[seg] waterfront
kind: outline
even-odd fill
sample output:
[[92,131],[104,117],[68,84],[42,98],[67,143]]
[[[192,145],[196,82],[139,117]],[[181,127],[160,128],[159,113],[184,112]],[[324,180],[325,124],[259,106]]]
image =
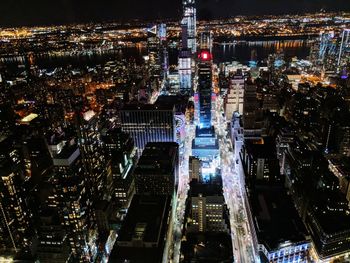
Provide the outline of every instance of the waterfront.
[[[246,65],[252,58],[252,52],[258,62],[262,62],[266,60],[269,54],[279,53],[283,53],[287,60],[296,57],[300,59],[306,59],[310,51],[311,42],[308,40],[280,40],[276,41],[243,41],[232,43],[216,43],[213,47],[214,63],[238,61]],[[68,64],[74,67],[94,66],[99,64],[103,64],[108,61],[125,59],[128,60],[134,60],[139,64],[143,62],[143,58],[147,53],[147,46],[143,42],[136,45],[131,45],[115,49],[102,50],[82,53],[76,52],[72,53],[34,54],[34,60],[36,65],[40,68],[52,69],[56,67],[61,67]],[[15,68],[19,65],[26,63],[26,56],[17,56],[15,57],[9,57],[0,59],[1,63],[11,68]],[[169,48],[169,59],[170,65],[177,65],[178,50],[175,48]]]

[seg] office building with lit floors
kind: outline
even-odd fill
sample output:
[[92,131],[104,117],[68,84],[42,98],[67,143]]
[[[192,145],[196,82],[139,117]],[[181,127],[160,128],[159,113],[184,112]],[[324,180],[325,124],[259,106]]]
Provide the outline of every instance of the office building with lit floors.
[[183,41],[182,42],[182,46],[188,48],[193,55],[197,52],[197,39],[196,41],[197,33],[197,20],[196,15],[197,17],[196,5],[195,0],[183,0],[183,17],[181,22],[182,28],[182,37]]
[[113,200],[115,200],[117,205],[122,207],[127,208],[131,201],[132,196],[134,192],[134,182],[132,174],[135,167],[136,161],[136,148],[133,140],[130,135],[122,131],[119,128],[115,129],[103,130],[102,139],[105,149],[106,158],[109,162],[112,176],[111,175],[112,182],[107,182],[108,185],[111,185],[112,189],[111,189]]
[[189,194],[190,198],[190,210],[187,223],[187,232],[219,232],[230,233],[229,213],[225,203],[221,185],[215,184],[200,183],[196,182],[192,182],[190,185],[190,190]]
[[74,140],[63,143],[63,147],[53,154],[54,176],[52,183],[54,185],[56,193],[56,200],[62,222],[68,235],[69,244],[73,259],[77,262],[83,262],[88,259],[94,254],[93,247],[91,249],[88,244],[88,224],[92,216],[89,212],[88,206],[90,202],[86,182],[86,171],[85,171],[80,150]]
[[13,256],[20,252],[23,249],[28,249],[30,244],[29,234],[28,231],[30,228],[30,212],[25,202],[25,189],[25,179],[26,179],[19,151],[14,146],[13,139],[10,137],[2,137],[0,143],[0,256],[9,255]]
[[178,65],[179,82],[180,86],[180,94],[189,94],[189,95],[193,93],[192,72],[192,55],[190,50],[188,49],[184,49],[184,48],[179,52]]
[[121,127],[122,131],[130,134],[134,141],[137,150],[138,156],[141,156],[143,150],[148,142],[176,142],[176,129],[175,112],[175,108],[173,105],[137,104],[128,104],[123,106],[120,111]]
[[78,140],[79,148],[81,152],[82,160],[84,164],[86,171],[90,175],[86,177],[86,183],[91,190],[91,194],[96,200],[104,198],[109,198],[111,194],[106,187],[107,185],[106,180],[111,176],[104,153],[103,144],[101,140],[101,134],[99,128],[101,124],[98,114],[92,110],[89,110],[80,115],[77,116]]
[[216,137],[214,128],[212,125],[212,54],[207,50],[202,50],[198,56],[198,63],[197,67],[198,85],[197,89],[198,95],[199,123],[196,128],[196,134],[195,138],[192,143],[192,155],[202,160],[203,166],[207,167],[206,171],[208,171],[206,176],[209,174],[213,174],[216,172],[214,170],[210,170],[211,164],[213,160],[219,158],[219,148],[218,141]]
[[153,26],[147,29],[147,48],[149,60],[148,59],[149,67],[149,75],[152,77],[160,77],[161,73],[162,66],[161,63],[161,43],[158,32],[158,28],[157,25],[153,25]]
[[139,159],[137,166],[134,172],[136,194],[149,195],[167,195],[174,196],[177,191],[177,188],[179,176],[179,149],[177,143],[169,142],[154,142],[152,143],[148,143],[145,148],[142,155]]

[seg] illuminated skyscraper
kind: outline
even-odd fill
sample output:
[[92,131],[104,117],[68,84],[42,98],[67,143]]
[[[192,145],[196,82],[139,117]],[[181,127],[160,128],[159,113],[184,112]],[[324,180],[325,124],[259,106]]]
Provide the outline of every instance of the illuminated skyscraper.
[[348,62],[349,62],[350,48],[350,29],[345,29],[342,34],[338,57],[337,65],[338,71]]
[[199,98],[199,124],[196,128],[196,136],[194,140],[192,145],[193,155],[199,158],[203,161],[203,166],[211,167],[211,161],[218,156],[218,141],[215,135],[214,127],[212,125],[212,115],[211,113],[212,107],[212,54],[207,50],[202,50],[198,56],[199,62],[198,60],[197,69],[198,83],[197,90]]
[[212,103],[211,105],[212,87],[212,57],[211,53],[207,50],[203,50],[198,57],[199,57],[199,61],[197,66],[198,82],[199,105],[200,113],[200,128],[211,128],[211,109]]
[[112,183],[113,190],[112,191],[114,198],[118,204],[123,207],[127,207],[130,203],[134,188],[133,183],[132,173],[134,169],[136,151],[133,140],[129,134],[123,132],[119,129],[115,129],[107,131],[102,138],[105,145],[105,149],[106,155],[110,162],[110,164],[113,182]]
[[153,26],[147,30],[147,48],[149,60],[149,70],[150,76],[155,77],[159,77],[161,74],[161,59],[160,54],[161,44],[159,35],[157,29],[157,25]]
[[191,56],[191,51],[188,49],[182,49],[179,54],[178,67],[179,77],[180,89],[180,93],[183,94],[191,94],[192,92],[192,72],[191,65],[192,61]]
[[88,253],[88,231],[87,227],[89,198],[88,197],[88,191],[86,188],[86,175],[80,151],[77,145],[73,140],[62,144],[53,154],[54,174],[53,184],[57,193],[57,201],[59,209],[59,213],[64,226],[67,231],[69,243],[73,256],[77,261],[75,262],[82,262]]
[[148,142],[176,142],[176,137],[175,112],[175,107],[170,105],[160,105],[150,104],[146,105],[142,104],[138,105],[132,104],[124,106],[120,111],[121,127],[123,131],[130,134],[134,141],[137,148],[138,155],[139,157]]
[[203,50],[207,49],[208,50],[211,52],[212,50],[213,41],[212,32],[208,30],[207,30],[203,32],[202,32],[200,36],[200,49]]
[[197,37],[196,28],[196,13],[195,0],[183,0],[183,11],[182,28],[183,40],[182,47],[186,49],[186,47],[190,49],[192,53],[196,53],[197,50],[196,45],[196,35]]
[[29,229],[29,213],[25,201],[25,191],[24,182],[25,176],[24,171],[18,150],[14,148],[9,138],[5,139],[3,137],[0,143],[0,255],[4,254],[3,251],[12,252],[18,252],[23,248],[28,246],[28,241],[26,233]]

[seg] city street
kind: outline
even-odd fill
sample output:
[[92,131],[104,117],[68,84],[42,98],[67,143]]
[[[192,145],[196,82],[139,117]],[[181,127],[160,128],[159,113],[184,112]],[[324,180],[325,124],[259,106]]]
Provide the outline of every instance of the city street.
[[224,196],[230,212],[231,234],[232,235],[233,251],[235,259],[235,262],[243,263],[250,262],[257,262],[252,252],[253,248],[251,233],[248,223],[246,209],[242,194],[244,185],[242,185],[243,180],[243,176],[240,171],[239,166],[235,162],[235,160],[240,158],[234,154],[240,151],[234,151],[234,149],[228,134],[227,127],[227,122],[223,114],[223,103],[222,98],[218,96],[216,102],[214,121],[214,125],[216,129],[216,133],[219,139],[221,159],[221,171],[222,175]]

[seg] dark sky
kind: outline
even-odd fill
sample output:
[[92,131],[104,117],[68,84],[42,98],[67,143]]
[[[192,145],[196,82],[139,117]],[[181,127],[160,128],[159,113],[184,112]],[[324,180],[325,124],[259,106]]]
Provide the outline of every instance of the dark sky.
[[[83,22],[113,20],[126,20],[136,18],[144,19],[167,18],[179,18],[181,11],[181,0],[0,0],[0,26],[38,25],[47,24],[57,24],[77,22]],[[317,11],[323,8],[327,10],[346,10],[350,11],[350,0],[197,0],[198,4],[198,15],[202,18],[208,18],[227,17],[239,14],[244,14],[253,15],[257,14],[298,13],[309,11]]]

